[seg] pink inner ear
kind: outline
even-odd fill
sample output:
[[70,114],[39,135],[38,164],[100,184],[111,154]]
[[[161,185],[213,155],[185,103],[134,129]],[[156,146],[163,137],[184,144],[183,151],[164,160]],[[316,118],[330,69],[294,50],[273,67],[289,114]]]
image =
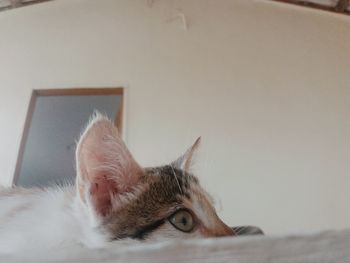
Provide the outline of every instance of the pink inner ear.
[[104,117],[97,116],[92,122],[82,136],[78,144],[76,156],[77,158],[77,166],[79,170],[77,180],[79,193],[83,201],[87,200],[85,199],[86,189],[90,195],[95,211],[104,216],[111,210],[111,198],[116,195],[124,193],[128,191],[138,183],[139,178],[143,171],[133,158],[126,146],[119,136],[114,124]]
[[97,176],[95,180],[93,181],[90,189],[90,193],[93,198],[92,200],[95,206],[99,213],[103,216],[107,215],[111,208],[111,200],[112,196],[117,194],[118,192],[118,187],[115,181],[108,179],[108,175],[99,175],[101,176]]

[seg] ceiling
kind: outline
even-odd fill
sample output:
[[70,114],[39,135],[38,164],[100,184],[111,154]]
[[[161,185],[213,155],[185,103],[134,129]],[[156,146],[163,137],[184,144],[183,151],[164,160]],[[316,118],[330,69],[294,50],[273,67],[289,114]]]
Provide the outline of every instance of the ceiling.
[[[290,4],[300,5],[306,7],[319,9],[344,14],[350,15],[350,0],[265,0],[268,1],[273,1],[285,3]],[[43,3],[41,2],[53,1],[51,0],[0,0],[0,11],[12,9],[34,4]]]

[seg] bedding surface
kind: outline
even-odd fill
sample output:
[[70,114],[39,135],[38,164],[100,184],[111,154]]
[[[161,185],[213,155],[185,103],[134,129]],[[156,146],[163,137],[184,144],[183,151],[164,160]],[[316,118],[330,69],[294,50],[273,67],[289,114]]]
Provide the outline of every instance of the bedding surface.
[[200,262],[204,263],[208,262],[255,263],[288,262],[298,263],[313,262],[317,263],[332,262],[350,262],[350,230],[343,231],[330,231],[311,235],[278,237],[259,236],[213,239],[197,240],[175,241],[148,244],[136,243],[131,244],[114,242],[109,247],[102,249],[88,249],[80,247],[74,247],[67,245],[61,250],[50,251],[30,252],[30,251],[13,256],[0,256],[0,262],[14,263],[21,262],[31,263],[44,262],[66,263],[70,262],[87,263],[97,262],[101,263],[132,262]]

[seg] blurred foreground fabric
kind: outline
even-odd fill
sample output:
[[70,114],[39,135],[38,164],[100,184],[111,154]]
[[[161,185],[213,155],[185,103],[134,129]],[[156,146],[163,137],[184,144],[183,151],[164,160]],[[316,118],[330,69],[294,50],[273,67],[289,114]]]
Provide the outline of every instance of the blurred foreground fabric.
[[111,243],[110,247],[102,249],[88,249],[80,247],[73,247],[66,244],[65,248],[61,250],[22,253],[14,256],[0,256],[0,262],[5,262],[9,263],[16,262],[36,262],[74,262],[83,263],[98,262],[102,263],[129,262],[217,262],[263,263],[280,262],[286,263],[293,262],[307,263],[310,262],[320,263],[329,262],[350,262],[350,230],[344,231],[330,231],[316,234],[280,237],[257,236],[244,237],[178,241],[180,240],[157,243],[137,243],[132,245],[115,242]]

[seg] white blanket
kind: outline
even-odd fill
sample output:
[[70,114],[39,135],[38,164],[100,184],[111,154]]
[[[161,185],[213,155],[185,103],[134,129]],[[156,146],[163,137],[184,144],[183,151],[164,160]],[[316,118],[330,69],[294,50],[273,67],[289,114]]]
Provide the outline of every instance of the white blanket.
[[18,255],[14,257],[0,256],[0,262],[8,263],[21,262],[66,262],[77,262],[84,263],[97,262],[101,263],[132,262],[174,262],[178,263],[185,262],[199,262],[204,263],[209,262],[272,263],[276,262],[287,263],[291,262],[296,263],[307,263],[311,262],[318,263],[322,263],[326,262],[333,263],[350,262],[350,230],[344,231],[331,231],[318,234],[303,236],[273,237],[254,236],[250,237],[228,238],[198,240],[176,241],[147,244],[139,244],[131,246],[121,245],[117,242],[111,243],[110,248],[90,250],[85,248],[76,248],[68,247],[62,251],[42,251],[42,253],[33,253],[29,255]]

